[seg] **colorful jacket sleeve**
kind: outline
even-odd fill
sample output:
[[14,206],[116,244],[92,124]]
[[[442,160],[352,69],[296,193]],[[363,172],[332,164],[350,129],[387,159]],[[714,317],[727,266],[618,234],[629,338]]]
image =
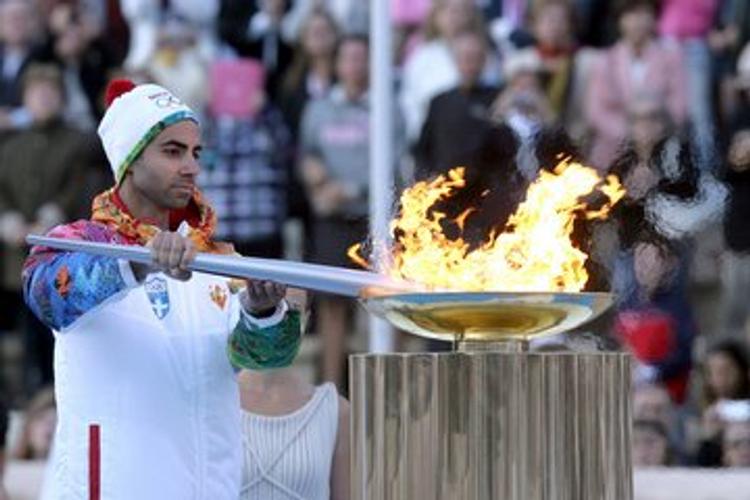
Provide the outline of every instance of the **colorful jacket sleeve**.
[[300,312],[290,308],[284,303],[272,318],[257,320],[242,311],[241,317],[230,336],[227,349],[230,362],[237,369],[261,370],[285,367],[291,365],[299,350],[301,342],[302,329]]
[[[24,297],[29,307],[42,322],[56,331],[63,331],[88,312],[124,291],[138,285],[127,263],[114,258],[75,252],[68,252],[42,247],[33,247],[24,265],[23,273]],[[79,221],[68,225],[56,227],[49,232],[48,236],[91,241],[118,243],[116,233],[105,226],[87,221]]]

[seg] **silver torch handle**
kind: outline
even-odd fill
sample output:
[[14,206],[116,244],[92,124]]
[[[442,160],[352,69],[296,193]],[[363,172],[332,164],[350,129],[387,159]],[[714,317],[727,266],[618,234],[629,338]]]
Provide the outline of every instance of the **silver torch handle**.
[[[381,293],[394,293],[414,291],[419,288],[411,283],[395,280],[374,272],[277,259],[273,259],[198,253],[189,270],[230,277],[276,281],[297,288],[351,297],[361,296],[368,289],[377,290]],[[26,240],[29,244],[72,252],[82,252],[121,259],[148,265],[152,263],[151,252],[144,247],[83,241],[34,235],[29,235]]]

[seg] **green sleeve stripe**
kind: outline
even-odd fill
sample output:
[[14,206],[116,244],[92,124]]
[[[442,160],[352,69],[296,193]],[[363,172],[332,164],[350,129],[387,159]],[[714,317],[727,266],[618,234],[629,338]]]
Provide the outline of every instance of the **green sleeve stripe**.
[[262,328],[254,328],[247,325],[241,319],[230,336],[227,348],[229,359],[234,367],[256,370],[279,368],[291,365],[299,350],[301,342],[301,315],[299,311],[290,310],[281,322],[273,326]]

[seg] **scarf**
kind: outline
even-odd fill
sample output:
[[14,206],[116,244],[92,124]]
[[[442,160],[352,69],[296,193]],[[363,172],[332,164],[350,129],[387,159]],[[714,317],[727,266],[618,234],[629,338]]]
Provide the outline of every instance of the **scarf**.
[[[161,229],[151,221],[135,219],[118,194],[115,186],[97,196],[94,200],[92,206],[92,221],[98,222],[113,228],[130,244],[145,246]],[[187,222],[189,229],[187,236],[200,252],[223,254],[234,254],[233,244],[213,241],[212,237],[216,226],[217,220],[214,210],[204,199],[199,191],[195,190],[193,197],[186,208],[171,211],[169,215],[169,227],[171,231],[176,231],[183,222]]]

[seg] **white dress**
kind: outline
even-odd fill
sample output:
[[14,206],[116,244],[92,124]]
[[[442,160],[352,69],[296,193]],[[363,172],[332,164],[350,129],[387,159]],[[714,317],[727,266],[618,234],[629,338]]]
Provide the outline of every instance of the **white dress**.
[[243,480],[240,500],[329,500],[331,470],[338,428],[338,395],[334,385],[328,383],[317,387],[311,399],[301,408],[289,414],[280,416],[265,416],[243,411],[242,420],[244,455]]

